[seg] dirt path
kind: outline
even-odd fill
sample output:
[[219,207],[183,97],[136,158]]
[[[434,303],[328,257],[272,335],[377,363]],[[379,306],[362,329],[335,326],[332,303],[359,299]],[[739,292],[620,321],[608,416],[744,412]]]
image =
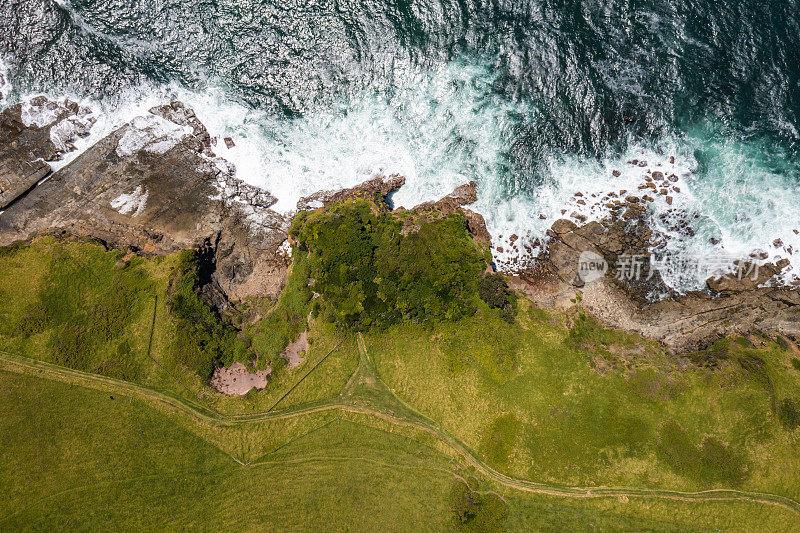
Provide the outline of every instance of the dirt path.
[[67,382],[91,388],[124,394],[168,406],[202,421],[218,425],[234,425],[290,418],[323,411],[336,410],[372,416],[397,425],[413,427],[431,434],[447,445],[468,464],[488,478],[505,487],[533,493],[574,498],[627,497],[654,498],[684,501],[740,501],[778,506],[800,514],[800,503],[790,498],[774,494],[722,489],[692,492],[621,487],[568,487],[512,478],[493,469],[480,460],[466,445],[443,429],[440,425],[424,416],[394,396],[376,374],[370,363],[363,338],[359,333],[358,342],[360,364],[344,391],[334,399],[302,405],[278,411],[232,415],[224,414],[196,402],[132,383],[83,372],[0,351],[0,368],[13,372],[31,374],[35,376]]

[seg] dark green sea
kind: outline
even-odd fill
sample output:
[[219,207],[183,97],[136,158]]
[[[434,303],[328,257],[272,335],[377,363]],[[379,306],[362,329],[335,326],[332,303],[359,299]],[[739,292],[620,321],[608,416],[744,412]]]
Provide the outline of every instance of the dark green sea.
[[[678,177],[672,205],[659,198],[652,205],[653,223],[668,234],[676,216],[691,222],[692,232],[672,236],[668,247],[676,252],[745,254],[760,248],[774,257],[790,257],[800,244],[800,172],[800,2],[768,0],[532,1],[453,1],[64,0],[5,0],[0,6],[0,61],[7,82],[5,104],[39,93],[77,99],[94,107],[101,118],[92,139],[157,103],[177,97],[194,107],[213,135],[234,137],[236,148],[220,147],[218,154],[236,164],[238,177],[272,191],[280,200],[277,208],[289,212],[299,196],[318,190],[354,184],[377,174],[403,173],[409,181],[393,198],[401,206],[438,198],[466,181],[475,180],[481,193],[476,209],[484,215],[499,247],[494,254],[500,266],[511,261],[508,237],[513,234],[532,244],[564,209],[591,217],[601,216],[603,194],[621,189],[634,190],[648,169]],[[574,192],[598,201],[579,204]],[[674,284],[690,286],[693,280],[676,279]]]

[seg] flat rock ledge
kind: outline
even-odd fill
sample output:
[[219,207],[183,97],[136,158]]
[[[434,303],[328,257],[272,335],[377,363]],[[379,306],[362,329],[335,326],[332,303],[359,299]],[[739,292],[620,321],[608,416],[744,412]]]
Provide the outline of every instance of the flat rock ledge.
[[[0,172],[6,209],[0,216],[0,247],[45,234],[85,237],[143,254],[162,255],[188,248],[200,248],[211,278],[206,281],[214,304],[224,307],[227,300],[238,300],[251,295],[278,295],[283,285],[289,261],[277,251],[288,235],[289,219],[269,208],[276,200],[268,192],[247,185],[235,178],[233,165],[212,155],[210,135],[191,110],[179,102],[154,108],[149,115],[137,118],[114,131],[84,151],[67,165],[51,175],[49,165],[40,160],[51,160],[61,155],[53,146],[48,126],[26,126],[20,117],[24,110],[22,103],[6,110],[0,116],[0,140],[11,139],[11,149],[0,150]],[[59,112],[59,103],[51,102],[54,113],[59,113],[55,124],[81,112],[75,106],[67,105]],[[40,179],[48,175],[47,180],[35,186]],[[39,108],[49,103],[37,101]]]

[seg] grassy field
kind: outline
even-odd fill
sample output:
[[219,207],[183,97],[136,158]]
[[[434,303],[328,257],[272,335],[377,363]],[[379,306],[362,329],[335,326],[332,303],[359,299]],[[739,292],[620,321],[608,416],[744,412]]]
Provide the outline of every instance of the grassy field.
[[508,325],[494,310],[482,309],[476,317],[453,324],[443,323],[433,329],[406,325],[367,335],[367,344],[381,376],[396,395],[441,425],[475,451],[492,467],[514,477],[578,486],[630,486],[692,490],[726,487],[772,492],[800,499],[800,457],[797,453],[800,433],[781,424],[774,407],[781,398],[800,396],[800,374],[791,368],[792,353],[771,340],[754,339],[758,347],[746,340],[715,346],[721,358],[708,365],[709,353],[693,354],[692,359],[671,357],[659,347],[620,332],[604,331],[585,318],[551,316],[524,303],[515,325]]
[[[700,491],[714,488],[767,493],[800,500],[800,434],[793,409],[800,396],[800,363],[784,339],[760,337],[719,341],[707,350],[677,358],[658,345],[626,333],[601,328],[577,308],[569,314],[546,313],[520,297],[513,313],[506,305],[493,309],[475,296],[475,314],[458,320],[411,322],[366,330],[363,339],[311,315],[305,265],[296,262],[286,291],[277,302],[249,301],[238,308],[239,333],[200,306],[179,256],[150,259],[123,256],[94,244],[45,238],[0,252],[0,351],[12,354],[0,360],[0,454],[0,529],[221,528],[372,530],[378,529],[487,530],[798,530],[800,513],[754,501],[682,501],[645,495],[642,490]],[[177,349],[220,341],[220,353],[276,368],[268,387],[239,398],[226,397],[209,388],[196,364]],[[307,327],[311,346],[301,366],[290,370],[275,360],[286,342]],[[201,315],[210,325],[176,344],[183,321]],[[621,487],[619,495],[586,499],[587,490],[564,487]],[[14,363],[13,353],[62,366],[51,367]],[[245,348],[226,352],[231,343]],[[175,294],[185,295],[177,308]]]
[[[198,350],[177,333],[188,329],[171,309],[172,288],[181,260],[180,254],[159,258],[126,257],[116,249],[108,251],[96,244],[43,237],[29,244],[0,250],[0,350],[137,383],[203,402],[223,412],[261,411],[270,409],[298,380],[326,355],[331,355],[280,403],[281,407],[326,398],[339,392],[355,368],[355,345],[332,327],[317,321],[309,333],[310,348],[301,365],[288,370],[279,354],[291,336],[295,337],[307,326],[302,303],[295,302],[298,287],[291,287],[275,306],[265,301],[251,304],[266,308],[264,321],[243,325],[244,335],[252,347],[237,359],[263,369],[268,364],[275,369],[266,389],[252,392],[243,398],[230,398],[217,393],[206,385],[206,365],[211,363],[203,353],[187,355]],[[294,325],[300,314],[302,328]]]
[[0,472],[0,529],[213,529],[346,530],[470,530],[455,520],[450,499],[464,476],[475,490],[498,490],[506,512],[502,526],[508,530],[627,530],[696,531],[718,529],[789,531],[800,524],[795,514],[769,506],[737,502],[681,502],[610,498],[594,500],[579,500],[498,489],[475,479],[443,453],[424,443],[387,430],[368,418],[316,420],[320,428],[290,439],[291,428],[275,437],[287,443],[248,467],[238,465],[223,449],[235,448],[241,428],[226,433],[222,449],[200,437],[209,429],[138,400],[62,383],[0,371],[0,458],[4,467]]

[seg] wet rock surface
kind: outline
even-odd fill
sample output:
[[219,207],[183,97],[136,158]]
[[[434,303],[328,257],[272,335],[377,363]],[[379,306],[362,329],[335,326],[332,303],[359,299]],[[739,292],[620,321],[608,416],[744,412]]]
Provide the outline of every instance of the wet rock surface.
[[46,162],[60,160],[64,154],[74,149],[73,141],[77,138],[87,136],[94,120],[88,110],[69,100],[51,101],[44,97],[36,97],[27,102],[17,104],[0,112],[0,209],[3,209],[34,186],[51,172],[51,166]]

